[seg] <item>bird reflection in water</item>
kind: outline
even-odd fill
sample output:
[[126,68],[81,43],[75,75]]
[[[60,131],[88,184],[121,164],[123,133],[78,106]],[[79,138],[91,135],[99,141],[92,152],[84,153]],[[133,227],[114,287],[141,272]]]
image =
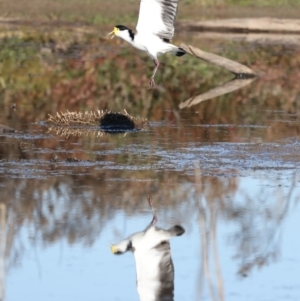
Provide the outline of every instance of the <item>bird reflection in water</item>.
[[169,240],[174,236],[181,236],[185,231],[183,227],[179,225],[176,225],[167,230],[156,227],[156,224],[158,220],[153,207],[151,196],[148,196],[148,201],[153,213],[153,218],[150,224],[144,231],[138,232],[123,240],[117,244],[111,246],[111,250],[113,254],[123,254],[128,251],[132,251],[133,252],[136,264],[137,290],[141,301],[170,301],[174,299],[174,267],[172,259]]

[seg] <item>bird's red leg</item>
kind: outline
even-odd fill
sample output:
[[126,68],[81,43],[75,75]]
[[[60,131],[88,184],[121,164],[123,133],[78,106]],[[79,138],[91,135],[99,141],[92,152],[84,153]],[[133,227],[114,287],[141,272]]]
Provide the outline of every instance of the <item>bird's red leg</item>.
[[149,82],[149,88],[153,88],[155,85],[154,77],[156,73],[159,66],[159,62],[157,58],[154,58],[153,61],[155,65],[155,68]]
[[158,221],[157,216],[153,207],[152,199],[150,193],[148,196],[148,201],[153,214],[153,218],[151,224],[154,225],[155,225],[157,221]]

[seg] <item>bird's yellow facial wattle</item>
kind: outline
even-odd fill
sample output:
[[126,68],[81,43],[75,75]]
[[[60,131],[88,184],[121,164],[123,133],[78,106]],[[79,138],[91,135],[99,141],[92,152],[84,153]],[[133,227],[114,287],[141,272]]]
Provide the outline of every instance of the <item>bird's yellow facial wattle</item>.
[[118,253],[117,252],[117,250],[116,246],[113,245],[109,248],[111,248],[111,252],[114,254]]
[[116,28],[115,26],[113,31],[109,33],[109,34],[113,35],[111,37],[111,39],[115,37],[113,36],[116,36],[119,30],[117,27]]

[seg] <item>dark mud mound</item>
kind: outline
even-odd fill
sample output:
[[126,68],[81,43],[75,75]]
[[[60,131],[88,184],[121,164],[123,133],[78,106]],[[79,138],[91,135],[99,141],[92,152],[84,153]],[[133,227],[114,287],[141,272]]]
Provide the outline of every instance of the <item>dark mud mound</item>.
[[137,126],[139,129],[139,124],[136,124],[134,118],[126,114],[115,113],[113,112],[109,112],[103,116],[100,120],[100,128],[107,131],[132,131],[136,129]]

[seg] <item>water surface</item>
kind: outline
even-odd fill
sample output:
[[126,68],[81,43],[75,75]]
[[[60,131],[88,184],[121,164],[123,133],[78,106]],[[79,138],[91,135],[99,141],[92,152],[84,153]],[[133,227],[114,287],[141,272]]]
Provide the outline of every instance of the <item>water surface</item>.
[[[205,67],[200,75],[194,68],[186,70],[187,85],[176,85],[176,76],[168,75],[167,61],[159,81],[164,90],[148,91],[145,86],[133,89],[124,77],[119,87],[111,78],[112,89],[100,96],[102,82],[89,81],[85,67],[79,67],[67,56],[60,61],[63,67],[83,72],[88,83],[93,83],[98,102],[91,102],[92,97],[75,102],[73,86],[83,87],[71,77],[52,82],[53,78],[44,86],[42,80],[20,75],[18,69],[11,69],[9,87],[1,92],[1,104],[0,123],[17,131],[0,131],[0,171],[1,227],[0,277],[2,300],[140,300],[136,289],[135,260],[130,252],[122,256],[114,256],[110,251],[110,245],[146,228],[152,216],[146,197],[151,193],[158,218],[158,226],[165,228],[178,224],[185,228],[186,234],[171,239],[171,249],[175,270],[175,300],[298,300],[300,296],[299,271],[300,263],[299,258],[300,244],[296,237],[300,218],[299,201],[300,191],[299,180],[299,93],[298,68],[295,60],[300,57],[299,49],[293,46],[249,44],[235,44],[218,38],[205,44],[213,51],[238,57],[260,74],[259,78],[240,89],[183,109],[179,106],[188,99],[228,82],[231,76],[217,69]],[[84,132],[79,135],[61,135],[61,131],[49,130],[45,122],[48,112],[52,114],[61,109],[81,110],[102,108],[100,98],[106,96],[103,108],[118,110],[125,108],[131,113],[149,120],[150,128],[146,131],[114,135],[96,131]],[[24,50],[25,74],[35,74],[35,54],[28,60],[28,45],[17,46]],[[134,69],[141,78],[151,66]],[[191,43],[199,48],[203,41],[191,36]],[[102,68],[102,64],[91,67],[90,75]],[[58,71],[57,55],[53,54],[54,70]],[[114,65],[109,65],[110,74],[117,73]],[[31,91],[25,84],[34,81]],[[125,57],[130,58],[133,53],[126,53]],[[179,70],[185,70],[183,65],[179,65]]]

